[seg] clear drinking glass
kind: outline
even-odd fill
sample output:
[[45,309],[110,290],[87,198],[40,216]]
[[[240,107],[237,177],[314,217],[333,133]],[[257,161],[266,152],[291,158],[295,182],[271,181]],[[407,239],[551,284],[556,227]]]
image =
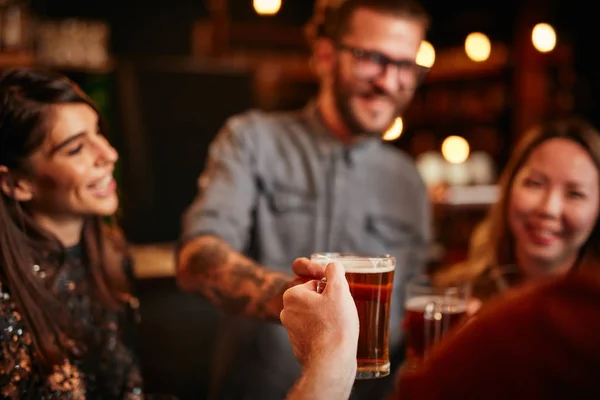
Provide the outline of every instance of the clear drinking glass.
[[426,357],[431,348],[437,343],[452,329],[464,322],[467,317],[468,304],[470,299],[471,285],[469,284],[444,287],[434,286],[427,277],[421,277],[407,284],[404,308],[405,315],[403,324],[406,340],[406,362],[405,367],[413,367],[419,365]]
[[[383,377],[389,375],[390,371],[389,346],[389,318],[396,260],[391,255],[372,256],[350,253],[318,253],[311,256],[311,261],[326,265],[331,262],[336,262],[343,265],[352,296],[355,302],[358,312],[360,328],[357,352],[357,370],[356,379],[370,379]],[[321,291],[322,286],[316,290]]]

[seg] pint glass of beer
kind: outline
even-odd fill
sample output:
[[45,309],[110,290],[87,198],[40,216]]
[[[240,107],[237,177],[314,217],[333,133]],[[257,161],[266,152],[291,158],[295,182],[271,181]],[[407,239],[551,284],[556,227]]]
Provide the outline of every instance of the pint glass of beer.
[[406,359],[405,368],[417,367],[426,357],[429,350],[438,342],[452,329],[466,320],[468,303],[470,296],[470,285],[466,284],[458,286],[444,287],[437,287],[432,285],[427,278],[423,277],[408,283],[406,290],[404,325],[406,340]]
[[390,371],[389,348],[388,340],[389,320],[393,282],[396,259],[390,255],[370,256],[351,253],[320,253],[312,255],[311,260],[320,264],[326,265],[331,262],[337,262],[344,266],[347,281],[358,311],[360,329],[357,352],[357,372],[356,379],[370,379],[383,377],[389,375]]

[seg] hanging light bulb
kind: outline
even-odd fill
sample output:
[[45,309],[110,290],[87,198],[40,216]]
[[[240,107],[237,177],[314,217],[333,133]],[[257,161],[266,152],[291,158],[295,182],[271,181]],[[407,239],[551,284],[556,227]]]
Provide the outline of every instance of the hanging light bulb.
[[555,30],[552,26],[546,23],[539,23],[532,29],[532,42],[534,46],[539,52],[546,53],[552,51],[555,47],[557,39]]
[[260,15],[275,15],[280,10],[281,6],[281,0],[253,0],[253,4],[255,12]]
[[455,164],[460,164],[464,162],[469,157],[470,147],[466,139],[462,137],[458,136],[449,136],[443,141],[441,150],[443,155],[444,159],[450,163]]
[[465,41],[465,51],[468,57],[472,60],[478,62],[486,61],[489,57],[491,52],[491,43],[488,37],[484,34],[480,32],[473,32],[468,35]]

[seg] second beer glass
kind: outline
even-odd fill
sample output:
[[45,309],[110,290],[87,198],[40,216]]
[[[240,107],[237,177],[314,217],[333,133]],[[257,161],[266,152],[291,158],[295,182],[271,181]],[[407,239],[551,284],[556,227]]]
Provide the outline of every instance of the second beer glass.
[[465,321],[467,316],[467,309],[471,288],[469,284],[447,287],[435,287],[425,276],[407,284],[404,321],[403,327],[405,332],[407,350],[404,368],[413,368],[419,365],[427,356],[428,351],[442,339],[449,331]]

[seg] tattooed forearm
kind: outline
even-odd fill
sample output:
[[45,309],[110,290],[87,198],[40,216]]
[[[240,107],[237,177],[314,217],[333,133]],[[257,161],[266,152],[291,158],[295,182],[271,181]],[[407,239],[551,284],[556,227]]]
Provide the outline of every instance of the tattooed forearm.
[[257,273],[257,265],[252,262],[248,262],[240,261],[235,264],[232,269],[231,274],[231,283],[234,290],[239,290],[242,284],[243,284],[249,280],[253,284],[258,287],[262,287],[265,283],[265,277]]
[[188,265],[190,275],[194,276],[209,277],[213,269],[218,268],[226,263],[230,250],[226,243],[218,240],[211,240],[209,241],[201,242],[196,250],[191,253]]
[[193,242],[184,246],[179,257],[178,274],[179,282],[183,289],[201,294],[214,304],[226,311],[235,313],[278,321],[280,312],[282,308],[282,296],[293,278],[282,273],[269,270],[233,250],[221,239],[209,236],[200,238]]
[[250,296],[244,296],[232,297],[227,293],[218,288],[212,288],[212,299],[218,303],[225,309],[235,314],[242,314],[247,308],[251,301]]
[[[274,305],[280,312],[283,307],[282,298],[283,294],[290,284],[290,280],[284,276],[275,276],[268,285],[266,285],[260,300],[257,304],[258,309],[257,311],[266,315],[270,314],[268,308],[272,304],[271,299],[281,299],[281,304]],[[278,311],[276,317],[279,321],[279,313]]]

